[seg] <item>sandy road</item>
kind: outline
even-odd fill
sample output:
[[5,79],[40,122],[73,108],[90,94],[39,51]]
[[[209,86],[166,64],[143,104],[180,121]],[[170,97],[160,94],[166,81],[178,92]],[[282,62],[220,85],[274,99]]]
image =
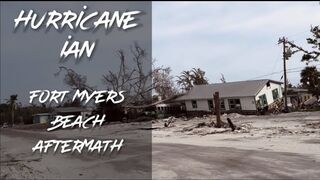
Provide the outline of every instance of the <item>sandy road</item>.
[[153,147],[153,177],[156,179],[162,178],[177,179],[199,179],[203,178],[216,179],[285,179],[319,179],[320,175],[320,163],[309,157],[292,153],[285,153],[249,150],[245,150],[223,147],[210,147],[176,144],[155,144]]
[[1,135],[1,179],[43,179],[58,178],[65,179],[69,178],[76,179],[84,179],[101,178],[112,179],[117,178],[132,179],[151,178],[151,144],[147,142],[145,143],[138,140],[133,140],[127,139],[126,148],[124,148],[119,152],[113,152],[110,154],[107,153],[103,155],[94,153],[89,154],[85,152],[81,154],[54,154],[52,151],[46,154],[32,153],[31,149],[39,139],[55,139],[58,137],[53,134],[48,134],[41,132],[36,132],[8,129],[2,130]]
[[[188,126],[201,120],[191,121],[179,121],[177,127],[160,129],[152,132],[152,151],[149,141],[139,141],[139,136],[143,140],[149,140],[145,137],[151,137],[150,130],[141,130],[140,125],[146,128],[145,124],[135,124],[131,123],[106,126],[96,131],[81,131],[80,136],[85,137],[106,138],[110,135],[119,136],[119,133],[126,136],[128,148],[124,148],[119,154],[113,154],[106,156],[90,154],[73,155],[67,154],[63,155],[50,153],[41,155],[31,153],[31,148],[40,139],[56,138],[61,139],[78,136],[78,131],[68,130],[51,133],[40,131],[1,129],[1,179],[38,179],[59,178],[63,179],[70,178],[82,179],[103,178],[117,178],[132,179],[136,178],[155,179],[285,179],[320,179],[320,156],[319,133],[317,129],[311,129],[303,126],[307,123],[315,123],[320,121],[320,112],[315,113],[301,114],[298,113],[276,116],[247,117],[235,119],[235,123],[245,122],[250,123],[255,127],[248,133],[225,133],[202,136],[196,135],[188,135],[179,131],[182,125]],[[288,133],[289,130],[304,133]],[[286,130],[284,135],[282,127]]]
[[203,178],[208,179],[320,179],[320,112],[297,112],[285,114],[262,116],[240,116],[231,120],[237,125],[246,124],[251,126],[246,133],[229,132],[203,135],[203,132],[209,132],[213,129],[209,127],[196,128],[191,131],[183,132],[184,127],[192,127],[201,122],[210,122],[215,117],[199,118],[195,118],[191,120],[176,119],[173,127],[164,129],[161,121],[154,123],[154,127],[161,127],[153,132],[153,172],[152,176],[156,179],[160,178],[199,179]]

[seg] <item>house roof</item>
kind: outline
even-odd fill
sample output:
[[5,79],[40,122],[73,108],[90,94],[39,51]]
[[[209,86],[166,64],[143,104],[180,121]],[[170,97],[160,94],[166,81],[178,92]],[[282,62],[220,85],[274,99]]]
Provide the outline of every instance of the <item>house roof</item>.
[[291,91],[297,93],[308,93],[308,89],[300,88],[289,88],[286,90]]
[[178,101],[188,100],[199,99],[212,99],[213,97],[213,93],[217,91],[219,92],[219,94],[220,98],[235,97],[249,97],[256,96],[257,93],[269,82],[275,83],[278,84],[283,84],[280,82],[267,79],[263,79],[261,80],[256,80],[240,81],[234,82],[220,83],[204,85],[198,85],[194,86],[191,90],[184,95],[176,99]]
[[55,112],[65,113],[74,112],[84,112],[91,111],[87,108],[81,107],[59,107],[61,108],[57,108],[56,107]]
[[32,115],[34,116],[50,116],[52,114],[50,113],[39,113],[37,114]]

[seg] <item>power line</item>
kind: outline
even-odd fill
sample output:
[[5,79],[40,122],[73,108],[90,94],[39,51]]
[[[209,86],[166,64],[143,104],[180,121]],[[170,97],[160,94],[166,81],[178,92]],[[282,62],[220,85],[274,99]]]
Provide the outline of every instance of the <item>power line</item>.
[[278,63],[279,62],[281,61],[279,61],[280,53],[277,53],[277,57],[276,57],[272,70],[272,74],[275,70],[276,66]]
[[[282,71],[279,71],[263,75],[253,78],[252,78],[248,80],[252,80],[265,77],[268,76],[270,76],[276,74],[283,73],[284,71],[285,70],[280,70]],[[298,67],[287,69],[287,72],[298,72],[301,70],[297,71],[292,71],[290,70],[302,69],[308,66],[304,66],[302,67]],[[320,64],[320,63],[318,64],[312,65],[315,66],[319,66]]]

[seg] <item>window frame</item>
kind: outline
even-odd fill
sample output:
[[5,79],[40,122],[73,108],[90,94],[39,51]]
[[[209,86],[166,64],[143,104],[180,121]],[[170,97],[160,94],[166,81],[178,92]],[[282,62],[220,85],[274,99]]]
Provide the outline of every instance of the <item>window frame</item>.
[[220,99],[220,109],[222,110],[226,110],[224,99]]
[[[242,100],[234,98],[232,99],[228,99],[229,109],[232,110],[242,110],[241,101]],[[233,106],[235,107],[230,107]],[[240,106],[237,106],[238,105]]]
[[214,108],[213,100],[209,100],[211,99],[207,100],[209,110],[212,111]]
[[197,103],[197,101],[196,100],[192,100],[191,103],[193,109],[197,109],[198,108]]
[[[266,95],[267,94],[263,94],[258,97],[260,102],[260,105],[263,107],[268,106],[268,101]],[[265,104],[261,101],[263,101],[262,98],[263,96],[264,98],[266,103]]]
[[[279,98],[279,93],[278,88],[276,88],[272,90],[273,101],[274,100],[275,100]],[[276,96],[277,96],[275,99],[275,93],[276,91]]]

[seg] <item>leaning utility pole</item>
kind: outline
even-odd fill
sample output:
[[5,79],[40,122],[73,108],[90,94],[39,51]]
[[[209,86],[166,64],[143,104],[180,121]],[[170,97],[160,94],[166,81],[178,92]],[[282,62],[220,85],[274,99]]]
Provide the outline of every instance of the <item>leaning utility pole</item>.
[[279,39],[279,43],[282,43],[283,47],[283,67],[284,71],[283,69],[284,75],[283,73],[284,81],[284,108],[285,112],[288,112],[287,95],[287,79],[286,64],[286,60],[288,60],[288,56],[286,50],[286,45],[287,41],[285,37],[283,37]]
[[284,37],[280,38],[279,37],[278,44],[283,44],[283,60],[284,76],[283,74],[284,80],[284,107],[285,112],[288,112],[287,95],[287,79],[286,64],[286,60],[289,60],[290,57],[297,52],[302,51],[300,52],[308,53],[308,51],[307,51],[301,47],[296,45],[293,41],[288,41],[288,39]]

